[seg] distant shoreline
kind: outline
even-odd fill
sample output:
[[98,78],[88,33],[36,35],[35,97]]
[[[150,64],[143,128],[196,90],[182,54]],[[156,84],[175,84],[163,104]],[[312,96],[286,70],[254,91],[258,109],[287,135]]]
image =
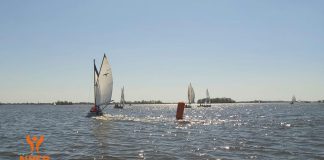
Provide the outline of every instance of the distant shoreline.
[[0,103],[0,105],[54,105],[74,105],[90,105],[94,103],[85,103],[81,102],[83,103],[79,103],[65,104],[58,104],[48,103]]
[[[93,105],[93,102],[81,102],[71,103],[73,102],[65,103],[56,104],[54,103],[35,103],[29,102],[27,103],[0,103],[0,105],[54,105],[52,106],[59,105]],[[213,104],[229,104],[246,103],[290,103],[290,101],[236,101],[238,102],[220,103],[210,103]],[[135,104],[133,105],[140,104],[176,104],[179,102],[169,102],[151,103],[140,103],[137,101],[134,103],[125,103],[128,104]],[[300,101],[297,103],[324,103],[324,100],[320,100],[318,101]],[[201,104],[199,103],[194,103],[197,104]],[[112,103],[110,104],[114,104],[116,103]]]

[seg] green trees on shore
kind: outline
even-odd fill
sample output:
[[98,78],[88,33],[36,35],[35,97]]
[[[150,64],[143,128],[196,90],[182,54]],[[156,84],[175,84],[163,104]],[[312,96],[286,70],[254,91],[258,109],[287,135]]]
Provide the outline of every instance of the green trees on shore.
[[74,103],[67,101],[58,101],[54,103],[57,105],[72,105]]
[[[224,97],[222,98],[211,98],[210,101],[212,103],[234,103],[236,102],[232,99],[230,98],[226,98]],[[204,99],[200,99],[196,102],[199,103],[205,103],[206,100],[207,102],[207,100],[205,97]]]
[[139,101],[127,102],[125,103],[134,104],[162,104],[163,102],[159,100],[151,100],[147,101],[145,100],[141,100],[143,101]]
[[[39,103],[41,102],[36,103],[32,102],[16,103],[6,103],[0,102],[0,105],[54,105],[78,105],[91,105],[94,103],[92,102],[76,102],[74,103],[70,101],[57,101],[53,103]],[[166,104],[171,103],[169,102],[165,103],[160,100],[143,100],[139,101],[127,101],[126,104]],[[230,98],[226,98],[225,97],[221,98],[211,98],[210,101],[212,103],[236,103],[236,101]],[[286,103],[289,101],[267,101],[256,100],[252,101],[240,101],[237,103]],[[300,102],[307,103],[324,103],[324,100],[319,100],[315,101],[302,101]],[[204,98],[198,100],[197,103],[206,103],[204,102],[208,99]],[[172,103],[176,103],[177,102],[170,102]]]

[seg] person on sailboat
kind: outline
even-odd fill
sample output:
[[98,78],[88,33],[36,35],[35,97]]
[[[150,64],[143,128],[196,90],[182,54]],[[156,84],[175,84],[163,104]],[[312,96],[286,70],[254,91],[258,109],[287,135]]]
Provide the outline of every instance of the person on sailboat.
[[97,106],[95,105],[91,108],[90,112],[97,112]]
[[98,107],[100,106],[95,105],[91,108],[90,112],[94,112],[98,115],[101,111],[102,110]]

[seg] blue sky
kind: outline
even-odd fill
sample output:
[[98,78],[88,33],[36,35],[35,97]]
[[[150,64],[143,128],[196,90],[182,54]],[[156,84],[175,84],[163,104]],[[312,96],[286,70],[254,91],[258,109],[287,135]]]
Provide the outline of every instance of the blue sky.
[[55,1],[21,1],[12,0],[8,1],[0,1],[0,74],[0,102],[52,102],[57,100],[82,101],[93,101],[93,62],[94,57],[100,63],[104,52],[109,58],[112,66],[114,82],[113,99],[119,100],[121,87],[125,85],[125,96],[127,100],[158,99],[163,101],[174,102],[187,100],[187,85],[191,82],[198,98],[204,98],[207,87],[212,97],[230,97],[236,100],[290,100],[294,93],[299,100],[313,100],[324,99],[324,18],[323,1],[276,0],[270,1],[249,0],[245,1],[216,1],[212,0],[198,1],[179,0],[175,1],[168,0],[158,1],[143,0],[135,1],[87,1],[83,0]]

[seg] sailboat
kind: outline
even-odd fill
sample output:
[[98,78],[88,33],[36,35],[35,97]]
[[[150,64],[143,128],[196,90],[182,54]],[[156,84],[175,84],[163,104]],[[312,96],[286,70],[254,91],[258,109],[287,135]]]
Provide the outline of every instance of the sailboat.
[[96,67],[95,60],[94,61],[94,106],[91,108],[89,114],[88,112],[88,117],[95,116],[99,116],[103,115],[102,109],[104,109],[101,107],[106,107],[111,101],[113,87],[113,83],[112,72],[108,59],[105,54],[104,55],[99,72],[98,71]]
[[119,104],[115,104],[114,108],[117,108],[122,109],[125,105],[124,91],[124,86],[121,90],[121,96],[120,103]]
[[293,94],[292,101],[291,100],[290,104],[294,104],[296,102],[296,98]]
[[188,87],[188,104],[184,106],[187,108],[191,108],[191,103],[194,103],[195,98],[195,94],[192,86],[191,83],[190,83]]
[[205,101],[203,105],[199,104],[201,105],[197,107],[211,107],[210,100],[209,92],[207,88],[206,93],[206,97],[204,101]]

